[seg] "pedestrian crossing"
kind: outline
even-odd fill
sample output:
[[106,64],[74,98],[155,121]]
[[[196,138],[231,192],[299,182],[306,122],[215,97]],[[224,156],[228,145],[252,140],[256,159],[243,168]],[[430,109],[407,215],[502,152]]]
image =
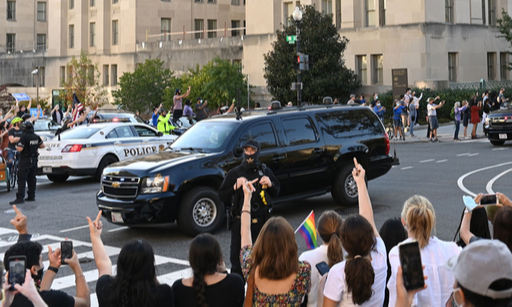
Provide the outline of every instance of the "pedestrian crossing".
[[[161,284],[167,284],[171,286],[177,280],[181,278],[192,276],[188,261],[165,256],[155,255],[155,265],[158,279]],[[91,295],[91,306],[95,307],[98,306],[97,298],[95,292],[95,288],[98,277],[98,272],[94,260],[91,243],[78,240],[69,239],[67,239],[73,241],[73,247],[78,256],[85,278],[88,284]],[[57,290],[61,290],[71,295],[75,295],[75,278],[73,273],[69,267],[65,266],[61,266],[57,275],[52,284],[52,289]],[[49,265],[47,254],[49,245],[53,250],[60,247],[60,242],[66,239],[66,238],[48,234],[33,234],[31,240],[38,242],[43,246],[42,257],[45,271]],[[0,227],[0,259],[3,260],[4,254],[8,248],[17,242],[18,236],[16,230],[7,228]],[[121,249],[116,247],[105,245],[105,249],[113,264],[113,271],[115,275],[117,259]]]

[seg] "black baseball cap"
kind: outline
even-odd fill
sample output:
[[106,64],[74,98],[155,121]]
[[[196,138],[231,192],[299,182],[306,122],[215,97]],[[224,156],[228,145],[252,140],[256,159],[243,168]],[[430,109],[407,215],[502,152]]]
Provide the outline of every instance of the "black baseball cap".
[[243,148],[250,147],[251,147],[255,149],[255,150],[259,150],[259,143],[256,141],[251,139],[247,141],[243,144],[242,148],[243,146]]

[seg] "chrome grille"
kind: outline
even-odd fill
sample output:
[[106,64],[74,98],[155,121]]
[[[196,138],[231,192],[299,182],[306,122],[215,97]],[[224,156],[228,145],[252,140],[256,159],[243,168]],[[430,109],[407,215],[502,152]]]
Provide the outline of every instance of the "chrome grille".
[[134,199],[137,195],[139,187],[140,179],[141,178],[135,177],[115,176],[107,175],[103,175],[101,182],[102,190],[105,195],[109,197],[121,199]]

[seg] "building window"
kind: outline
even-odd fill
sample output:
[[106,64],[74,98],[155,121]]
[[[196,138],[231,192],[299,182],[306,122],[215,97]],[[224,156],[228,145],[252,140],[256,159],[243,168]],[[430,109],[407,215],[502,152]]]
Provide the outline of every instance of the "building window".
[[113,20],[112,23],[112,45],[117,45],[118,43],[118,20]]
[[114,4],[118,3],[118,0],[112,0],[113,5]]
[[94,80],[95,66],[93,65],[89,65],[88,68],[87,75],[88,85],[90,86],[94,86]]
[[283,23],[286,27],[287,26],[291,23],[290,17],[294,10],[294,6],[293,2],[287,2],[283,3]]
[[494,52],[491,52],[487,53],[487,62],[488,76],[488,80],[496,80],[496,53]]
[[372,74],[372,84],[382,84],[383,82],[383,56],[384,55],[381,54],[377,55],[373,55],[371,56]]
[[362,85],[366,85],[367,83],[367,56],[365,55],[356,55],[356,73],[358,76],[360,80]]
[[454,23],[454,0],[445,0],[445,22],[448,23]]
[[69,0],[69,9],[74,9],[74,0]]
[[16,1],[7,1],[7,20],[15,20],[16,18]]
[[171,2],[171,0],[160,0],[163,2]]
[[94,47],[95,45],[95,22],[91,22],[89,26],[89,45],[90,47]]
[[194,22],[194,31],[196,31],[195,35],[194,33],[195,39],[199,39],[204,38],[204,20],[202,19],[195,19]]
[[501,80],[509,80],[509,69],[508,56],[508,52],[501,52],[500,55],[500,76]]
[[372,26],[376,26],[376,10],[375,1],[377,0],[365,0],[366,20],[366,26],[368,27]]
[[232,28],[231,32],[231,36],[233,37],[240,36],[240,30],[235,30],[233,29],[240,28],[241,24],[240,20],[232,20],[231,23],[231,28]]
[[216,0],[208,0],[208,3],[215,4],[216,2]]
[[171,19],[169,18],[161,18],[161,39],[167,41],[169,41],[171,38],[171,34],[170,36],[171,30]]
[[457,53],[448,53],[448,65],[449,81],[452,82],[457,82]]
[[46,21],[46,2],[37,2],[37,21],[44,22]]
[[7,33],[6,36],[6,44],[7,52],[10,53],[14,53],[15,51],[15,34],[13,33]]
[[488,19],[489,25],[494,26],[496,26],[496,0],[488,0],[488,7],[489,5],[488,12]]
[[68,30],[69,43],[69,47],[70,49],[74,48],[74,25],[69,25]]
[[194,0],[195,3],[201,3],[204,1],[202,0]]
[[67,65],[67,77],[66,79],[68,83],[71,83],[73,79],[73,67],[69,65],[68,67]]
[[95,0],[90,0],[90,4],[89,2],[90,6],[90,7],[94,7],[95,5]]
[[336,17],[335,15],[336,28],[339,29],[341,28],[341,0],[336,0]]
[[46,49],[46,34],[37,34],[37,51],[45,51]]
[[109,84],[109,65],[103,65],[103,86],[108,86]]
[[217,27],[217,20],[209,19],[207,20],[208,28],[208,38],[215,38],[217,35],[217,31],[216,33]]
[[485,4],[486,0],[482,0],[482,24],[486,24],[486,15]]
[[240,5],[240,0],[231,0],[231,5]]
[[386,0],[379,0],[379,25],[381,26],[385,26],[386,24],[386,17],[385,19],[386,11]]
[[60,66],[60,71],[59,86],[63,87],[65,83],[65,77],[66,71],[65,66]]
[[111,84],[112,86],[116,86],[118,84],[117,75],[117,64],[113,64],[112,66],[111,64]]
[[332,15],[332,0],[322,0],[321,5],[321,12],[326,15]]

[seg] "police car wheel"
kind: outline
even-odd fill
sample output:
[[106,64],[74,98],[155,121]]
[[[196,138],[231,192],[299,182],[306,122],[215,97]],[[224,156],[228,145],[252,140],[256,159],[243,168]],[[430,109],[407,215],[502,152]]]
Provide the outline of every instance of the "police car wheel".
[[62,183],[66,181],[68,179],[69,175],[65,175],[47,174],[47,178],[51,181],[55,183]]
[[352,175],[353,166],[352,164],[348,164],[341,168],[335,181],[331,189],[331,193],[333,198],[339,205],[344,206],[353,206],[357,204],[358,200],[358,193],[356,183]]
[[191,190],[185,195],[181,204],[178,220],[179,228],[185,233],[189,235],[194,236],[200,233],[211,232],[218,228],[224,220],[225,214],[224,206],[217,193],[214,189],[207,187],[199,187]]

